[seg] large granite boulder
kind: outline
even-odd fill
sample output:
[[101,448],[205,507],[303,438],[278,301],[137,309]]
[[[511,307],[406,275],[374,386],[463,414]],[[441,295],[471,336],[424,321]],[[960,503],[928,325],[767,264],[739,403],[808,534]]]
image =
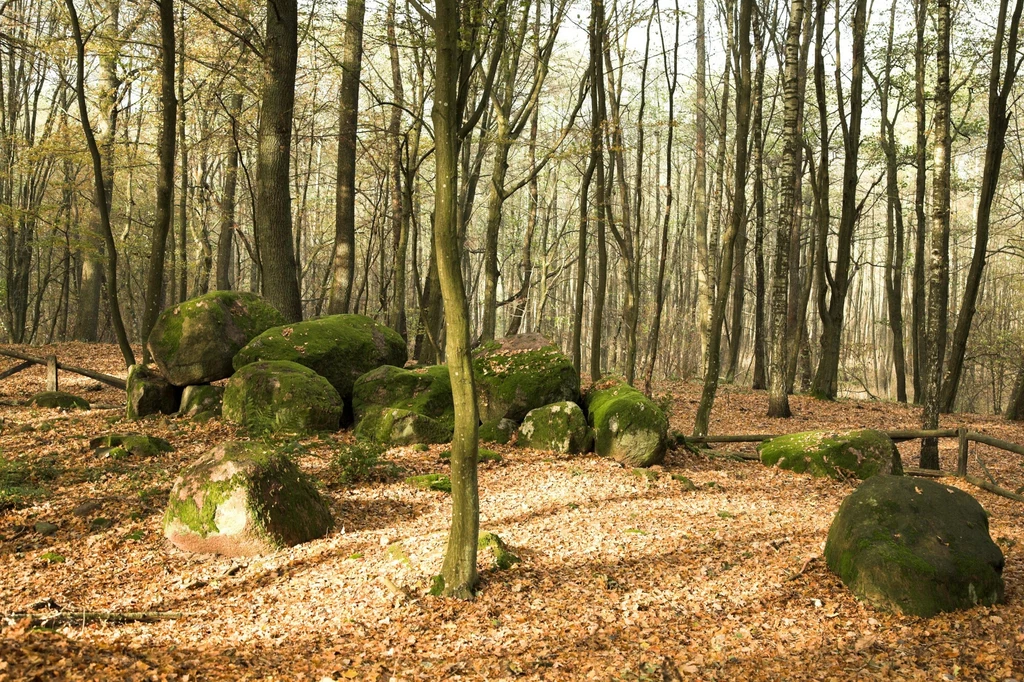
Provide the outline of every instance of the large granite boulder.
[[337,391],[326,379],[307,367],[289,361],[262,361],[246,365],[233,375],[226,385],[223,396],[222,413],[225,420],[245,426],[252,433],[278,433],[300,435],[321,431],[336,431],[339,427],[344,403]]
[[562,401],[576,401],[579,397],[579,376],[573,367],[571,360],[544,336],[535,333],[511,336],[482,344],[473,351],[473,366],[480,417],[483,422],[496,422],[504,418],[520,423],[531,409]]
[[440,443],[450,441],[454,424],[454,407],[448,367],[441,365],[405,369],[385,364],[357,378],[353,390],[352,406],[356,425],[355,434],[357,438],[395,445],[406,445],[416,443]]
[[576,403],[563,401],[531,410],[526,416],[519,428],[516,444],[519,446],[568,454],[576,454],[588,452],[593,447],[593,435],[583,411]]
[[585,397],[589,420],[595,434],[595,451],[598,455],[609,457],[625,465],[635,467],[645,467],[659,464],[663,461],[667,448],[668,419],[662,410],[652,401],[643,394],[618,378],[605,378],[593,385]]
[[214,448],[194,464],[182,471],[172,489],[163,522],[165,536],[178,548],[191,552],[243,556],[264,554],[322,537],[331,530],[333,522],[329,506],[312,481],[285,455],[261,443],[245,442],[226,442]]
[[432,418],[450,421],[454,419],[454,408],[449,371],[445,365],[422,366],[407,369],[385,364],[358,377],[354,384],[352,400],[352,409],[357,422],[369,413],[385,407],[406,409]]
[[252,339],[267,329],[284,323],[283,315],[256,294],[231,291],[214,291],[167,308],[158,317],[148,340],[148,347],[161,374],[174,386],[183,386],[207,383],[231,376],[234,370],[232,363],[234,356]]
[[763,464],[802,473],[806,472],[819,477],[827,477],[839,480],[854,479],[863,480],[879,473],[902,475],[903,470],[899,452],[889,437],[884,433],[870,429],[847,431],[812,431],[785,435],[764,442],[757,448]]
[[304,365],[327,379],[347,403],[351,403],[354,384],[361,375],[383,365],[403,366],[407,358],[406,342],[398,333],[366,316],[353,314],[341,314],[268,329],[250,342],[234,357],[234,366],[236,370],[256,361],[288,361]]
[[903,614],[928,617],[937,613],[999,603],[1004,599],[1003,554],[989,536],[987,513],[974,498],[958,489],[925,479],[879,474],[868,479],[844,500],[831,525],[825,549],[826,563],[857,597],[877,607]]
[[384,407],[371,411],[363,416],[356,426],[354,434],[357,439],[370,441],[387,445],[410,445],[418,443],[430,444],[451,442],[453,431],[453,424],[449,421],[434,419],[420,413],[400,408]]
[[181,389],[171,384],[162,375],[145,365],[137,364],[129,367],[126,383],[126,415],[128,419],[135,420],[154,414],[173,414],[177,411],[180,404]]

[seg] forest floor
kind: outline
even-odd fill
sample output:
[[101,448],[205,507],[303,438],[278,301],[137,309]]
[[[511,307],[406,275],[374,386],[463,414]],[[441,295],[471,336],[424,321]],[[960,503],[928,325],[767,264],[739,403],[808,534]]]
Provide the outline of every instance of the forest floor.
[[[0,453],[41,477],[45,491],[31,506],[0,512],[0,614],[25,610],[48,599],[65,611],[169,611],[183,614],[179,620],[117,625],[104,622],[39,630],[0,619],[0,680],[107,679],[247,680],[252,679],[536,679],[659,680],[1024,679],[1024,505],[946,478],[976,497],[991,514],[991,534],[1005,554],[1006,604],[923,619],[882,613],[858,602],[826,568],[821,554],[832,516],[853,485],[680,451],[671,452],[655,481],[593,455],[571,457],[498,446],[504,460],[480,465],[481,528],[497,532],[524,561],[505,572],[484,571],[478,597],[470,603],[424,596],[431,576],[440,570],[450,512],[450,496],[396,482],[325,487],[338,523],[329,537],[261,558],[239,559],[186,554],[163,540],[162,508],[177,470],[236,431],[216,420],[201,424],[169,418],[124,422],[123,393],[63,372],[61,388],[84,396],[102,409],[74,413],[0,405]],[[917,428],[920,411],[893,403],[793,398],[794,419],[767,419],[765,394],[726,386],[719,393],[711,433],[777,433],[819,428]],[[166,437],[177,450],[154,458],[104,459],[87,447],[91,437],[126,430]],[[48,349],[64,361],[124,376],[115,347],[66,344]],[[982,474],[976,453],[1004,488],[1024,485],[1024,460],[977,444],[970,471]],[[295,447],[300,466],[325,481],[333,448],[351,437],[344,432]],[[961,426],[1024,443],[1024,427],[989,416],[958,414],[943,417],[943,426]],[[690,431],[700,386],[681,382],[660,387],[671,399],[672,427]],[[429,453],[395,448],[387,457],[411,474],[447,471],[436,446]],[[37,367],[0,382],[0,401],[23,401],[44,387],[43,370]],[[956,442],[942,442],[942,468],[955,469]],[[905,465],[916,465],[917,441],[901,445]],[[40,520],[58,526],[51,537],[34,532]],[[698,486],[691,491],[669,474],[684,474]]]

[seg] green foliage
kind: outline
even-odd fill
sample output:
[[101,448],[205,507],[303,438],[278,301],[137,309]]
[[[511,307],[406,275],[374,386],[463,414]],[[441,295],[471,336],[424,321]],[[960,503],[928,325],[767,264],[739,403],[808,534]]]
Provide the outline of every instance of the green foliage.
[[405,479],[406,483],[415,487],[427,490],[432,490],[451,494],[451,483],[450,479],[447,475],[435,473],[409,477]]
[[65,563],[66,560],[64,556],[56,552],[48,551],[40,556],[40,559],[50,564]]
[[367,442],[358,442],[340,446],[332,457],[330,469],[330,480],[339,485],[348,485],[360,483],[386,482],[397,479],[402,473],[402,468],[383,458],[388,448],[379,444]]

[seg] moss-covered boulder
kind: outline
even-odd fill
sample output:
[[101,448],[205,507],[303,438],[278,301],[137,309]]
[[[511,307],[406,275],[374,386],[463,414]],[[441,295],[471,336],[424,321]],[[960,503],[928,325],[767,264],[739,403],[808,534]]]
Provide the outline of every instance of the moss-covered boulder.
[[382,365],[358,377],[353,385],[352,410],[357,422],[370,413],[386,407],[403,409],[446,422],[454,422],[454,408],[450,378],[448,368],[443,365],[416,367],[407,369],[391,365]]
[[175,451],[173,447],[166,439],[153,436],[138,434],[109,434],[109,435],[97,437],[90,440],[90,447],[96,449],[96,455],[116,457],[129,454],[141,457],[154,457],[163,453]]
[[579,396],[579,375],[573,368],[571,360],[541,334],[520,334],[482,344],[473,351],[473,365],[480,417],[483,422],[496,421],[506,418],[520,423],[529,411],[547,404],[563,401],[577,401]]
[[863,483],[843,501],[831,525],[825,548],[825,558],[828,566],[857,597],[877,607],[903,614],[928,617],[936,613],[999,603],[1004,599],[1003,554],[989,535],[987,513],[975,499],[961,490],[930,480],[888,475],[876,475]]
[[407,360],[406,342],[398,333],[366,316],[353,314],[327,316],[322,318],[269,329],[254,339],[235,356],[234,363],[236,370],[256,361],[281,360],[294,362],[308,367],[327,379],[335,388],[344,400],[351,404],[354,384],[361,375],[383,365],[402,366]]
[[614,378],[605,378],[593,385],[585,397],[589,421],[594,431],[595,452],[631,467],[645,467],[659,464],[663,461],[667,448],[668,419],[662,410],[646,396],[620,379]]
[[903,470],[899,452],[889,437],[882,432],[870,429],[848,431],[812,431],[785,435],[764,442],[757,448],[763,464],[802,473],[806,472],[819,477],[829,477],[837,480],[856,479],[863,480],[879,473],[902,475]]
[[285,455],[261,443],[226,442],[216,447],[179,475],[172,489],[163,522],[165,536],[178,548],[192,552],[241,556],[262,554],[322,537],[330,531],[333,521],[329,506],[312,481]]
[[251,340],[268,328],[283,324],[285,320],[279,312],[256,294],[232,291],[214,291],[165,309],[156,320],[148,341],[148,347],[161,374],[173,385],[182,386],[206,383],[229,377],[234,370],[232,363],[234,356]]
[[385,407],[366,413],[356,426],[355,437],[360,440],[366,440],[389,445],[400,445],[445,443],[451,440],[453,431],[451,423],[439,420],[406,409]]
[[174,414],[180,405],[181,389],[171,384],[161,375],[146,365],[136,364],[129,368],[126,384],[126,415],[128,419],[135,420],[154,414]]
[[509,443],[517,430],[518,424],[510,419],[502,418],[503,419],[485,421],[479,428],[478,435],[480,441],[499,443],[503,445]]
[[221,414],[224,386],[214,386],[210,384],[200,384],[185,387],[182,393],[181,402],[178,412],[179,416],[195,417],[202,416],[217,416]]
[[45,391],[37,393],[29,400],[29,404],[33,406],[44,408],[67,410],[90,410],[90,403],[81,397],[61,391]]
[[531,410],[519,428],[516,442],[518,446],[569,454],[587,453],[593,447],[593,435],[583,411],[576,403],[563,401]]
[[339,427],[344,404],[337,391],[326,379],[307,367],[289,361],[266,361],[252,363],[243,367],[231,377],[224,390],[222,412],[224,419],[244,426],[253,433],[280,433],[301,435],[321,431],[336,431]]

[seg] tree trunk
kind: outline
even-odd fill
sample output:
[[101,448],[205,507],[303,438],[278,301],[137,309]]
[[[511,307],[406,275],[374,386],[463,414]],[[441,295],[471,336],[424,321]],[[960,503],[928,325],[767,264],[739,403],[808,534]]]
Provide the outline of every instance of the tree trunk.
[[755,307],[752,382],[752,388],[756,390],[766,389],[767,385],[765,370],[766,360],[765,319],[765,263],[764,248],[765,226],[765,205],[763,172],[764,164],[763,110],[764,106],[764,79],[766,60],[766,54],[764,50],[764,27],[761,23],[758,12],[754,14],[753,25],[754,46],[756,58],[756,67],[753,89],[754,102],[752,124],[754,165],[753,197],[755,216],[755,244],[754,248],[755,274]]
[[[858,162],[860,143],[867,4],[867,0],[855,0],[853,22],[852,70],[849,103],[850,109],[848,121],[843,110],[841,88],[841,73],[837,59],[836,83],[840,104],[840,120],[843,132],[844,156],[841,215],[837,240],[836,264],[834,274],[829,280],[830,296],[827,314],[822,318],[823,330],[821,341],[821,354],[811,390],[818,398],[835,399],[838,392],[838,380],[841,344],[847,294],[849,288],[854,232],[860,210],[857,200]],[[828,264],[823,262],[821,267],[828,268]]]
[[388,134],[391,156],[391,223],[394,236],[394,258],[393,275],[394,287],[388,319],[389,325],[407,339],[406,302],[407,281],[406,277],[407,257],[409,238],[408,220],[404,210],[404,199],[402,191],[402,180],[404,173],[402,166],[402,143],[400,130],[405,99],[396,31],[396,0],[389,0],[387,7],[387,34],[392,80],[393,97],[395,104],[391,109],[389,117]]
[[159,160],[156,193],[156,208],[152,233],[142,327],[141,331],[144,363],[149,361],[148,338],[160,312],[164,276],[165,244],[172,220],[172,202],[174,186],[175,132],[178,102],[175,97],[175,37],[173,0],[166,0],[159,3],[161,48],[161,125],[158,142]]
[[925,346],[925,302],[927,293],[925,287],[925,268],[926,218],[925,209],[927,134],[926,119],[925,80],[926,76],[925,63],[926,58],[924,37],[927,19],[927,0],[915,0],[916,41],[915,46],[915,95],[916,129],[915,160],[916,169],[915,182],[915,216],[916,220],[915,243],[915,257],[912,281],[912,341],[914,404],[922,404],[925,392],[924,377],[926,371],[924,362]]
[[712,319],[710,342],[707,352],[708,360],[701,398],[695,418],[693,436],[706,436],[717,390],[721,349],[721,335],[729,296],[730,278],[732,274],[736,239],[746,218],[746,180],[751,97],[750,30],[754,0],[740,0],[736,41],[739,65],[737,70],[735,142],[734,199],[730,215],[730,223],[722,239],[722,255],[718,276],[718,287]]
[[[925,368],[926,375],[922,421],[922,429],[938,428],[940,389],[946,342],[949,283],[950,195],[951,155],[950,112],[950,0],[938,0],[936,4],[937,34],[937,81],[935,95],[933,166],[934,170],[930,260],[928,276],[927,333],[925,337]],[[938,443],[936,438],[922,439],[920,458],[920,468],[939,469]]]
[[287,321],[294,322],[302,319],[302,308],[292,238],[291,198],[290,193],[291,133],[294,102],[297,53],[297,0],[268,0],[264,52],[264,74],[262,88],[262,107],[257,143],[256,201],[254,223],[263,294],[269,303],[279,310]]
[[189,172],[189,151],[186,135],[186,117],[184,89],[185,77],[185,35],[184,2],[181,6],[180,27],[180,64],[178,76],[178,127],[180,158],[180,176],[181,186],[178,198],[178,238],[177,243],[179,266],[177,292],[177,301],[187,300],[188,261],[187,248],[189,240],[187,227],[188,219]]
[[1017,0],[1010,23],[1008,39],[1006,43],[1006,64],[1004,74],[1001,63],[1007,15],[1008,0],[1001,0],[989,82],[988,119],[989,123],[983,172],[976,213],[975,245],[949,353],[949,368],[940,395],[939,408],[942,413],[952,411],[963,368],[971,326],[975,312],[988,252],[988,242],[992,206],[995,199],[1008,125],[1007,102],[1015,81],[1020,62],[1017,57],[1017,45],[1023,1]]
[[85,92],[85,49],[79,19],[73,0],[64,0],[69,12],[76,51],[76,87],[80,118],[92,162],[94,181],[95,201],[99,217],[99,223],[107,252],[106,265],[106,283],[111,320],[123,359],[127,368],[135,363],[135,357],[127,336],[123,322],[118,301],[117,274],[117,254],[111,228],[108,186],[106,182],[101,152],[89,121]]
[[349,309],[355,270],[355,182],[359,89],[362,58],[362,39],[365,8],[365,0],[347,0],[346,13],[346,25],[342,61],[342,79],[339,96],[339,122],[336,195],[336,229],[333,273],[328,310],[329,314],[348,313]]
[[805,0],[792,0],[785,47],[783,133],[783,149],[780,173],[779,208],[771,303],[772,312],[770,337],[772,352],[769,365],[769,396],[768,417],[791,417],[786,384],[787,353],[786,330],[790,240],[795,213],[795,189],[800,168],[801,145],[797,135],[797,124],[802,106],[799,84],[800,39]]
[[239,152],[237,136],[238,120],[242,109],[243,95],[239,92],[230,94],[228,106],[228,115],[230,119],[231,139],[229,143],[225,168],[223,194],[220,204],[220,230],[217,247],[216,288],[222,290],[231,290],[232,286],[230,277],[233,252],[233,237],[236,227],[235,223],[237,188],[237,179],[239,163]]

